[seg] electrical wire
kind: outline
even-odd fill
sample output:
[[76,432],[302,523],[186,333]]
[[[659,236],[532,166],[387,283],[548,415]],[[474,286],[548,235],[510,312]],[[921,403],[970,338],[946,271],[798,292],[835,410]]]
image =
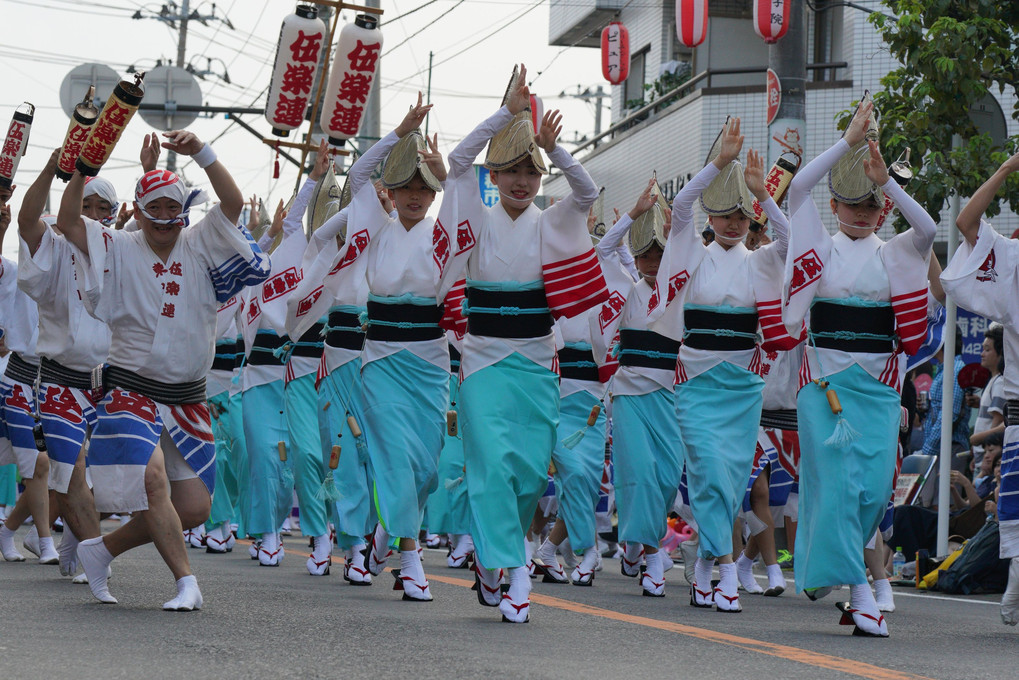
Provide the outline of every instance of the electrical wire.
[[[439,66],[461,55],[489,38],[505,29],[532,11],[536,9],[542,4],[544,0],[538,0],[514,17],[491,32],[482,37],[451,55],[433,63],[432,68]],[[402,84],[428,71],[424,69],[394,82],[393,85]]]
[[466,1],[464,0],[459,0],[453,6],[428,23],[419,30],[409,35],[399,43],[386,51],[381,55],[384,57],[390,54],[424,31],[433,28],[436,23],[456,9]]

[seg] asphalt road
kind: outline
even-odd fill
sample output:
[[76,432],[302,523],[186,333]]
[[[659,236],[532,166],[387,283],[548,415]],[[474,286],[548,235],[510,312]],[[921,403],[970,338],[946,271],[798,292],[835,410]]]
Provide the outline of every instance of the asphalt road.
[[620,576],[616,560],[608,560],[590,588],[535,583],[530,624],[502,624],[497,610],[479,607],[467,572],[445,568],[444,552],[426,550],[425,565],[435,600],[430,603],[403,602],[386,573],[371,587],[349,587],[342,579],[341,559],[328,577],[311,577],[306,571],[307,541],[298,536],[285,540],[287,557],[279,568],[260,568],[242,543],[228,556],[188,550],[206,602],[200,613],[163,612],[160,605],[175,594],[172,578],[151,545],[116,559],[110,588],[121,604],[105,606],[93,600],[86,586],[73,585],[53,567],[34,562],[0,563],[0,678],[373,678],[609,678],[641,680],[652,678],[937,678],[1016,678],[1019,667],[1019,629],[1000,624],[996,596],[945,597],[896,589],[896,612],[889,615],[890,639],[855,638],[838,623],[837,592],[815,604],[789,590],[779,598],[743,595],[744,612],[732,616],[690,607],[681,567],[669,572],[665,599],[642,598],[636,580]]

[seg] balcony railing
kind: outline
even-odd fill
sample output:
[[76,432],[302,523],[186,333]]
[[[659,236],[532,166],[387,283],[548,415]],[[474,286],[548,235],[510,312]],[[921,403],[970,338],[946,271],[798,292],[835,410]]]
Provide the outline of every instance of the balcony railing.
[[[757,73],[766,73],[768,66],[755,67],[711,69],[700,72],[670,91],[651,102],[637,109],[595,137],[574,149],[575,155],[587,149],[593,150],[601,142],[635,126],[694,91],[699,85],[706,88],[711,87],[711,77]],[[848,67],[848,62],[831,62],[806,65],[808,71],[843,69]]]

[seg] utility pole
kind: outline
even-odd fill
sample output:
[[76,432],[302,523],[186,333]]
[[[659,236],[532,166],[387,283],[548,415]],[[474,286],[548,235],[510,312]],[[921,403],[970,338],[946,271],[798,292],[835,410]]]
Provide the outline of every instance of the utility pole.
[[[431,101],[432,66],[434,53],[430,50],[429,55],[429,61],[428,74],[427,89],[425,103],[429,104]],[[428,138],[429,122],[430,116],[427,116],[425,120],[425,137]]]
[[563,91],[558,95],[562,98],[572,98],[587,101],[595,101],[595,126],[594,137],[600,135],[602,124],[602,100],[611,98],[611,94],[605,92],[603,86],[598,85],[593,93],[589,87],[581,92],[578,84],[576,94],[569,94]]
[[807,128],[805,90],[807,78],[807,23],[806,3],[802,0],[790,0],[789,27],[784,37],[769,47],[769,67],[777,74],[780,84],[781,100],[776,117],[769,126],[769,153],[768,164],[774,163],[784,151],[795,150],[802,156],[806,146],[805,137]]
[[[371,90],[367,103],[358,151],[363,155],[374,143],[380,139],[380,108],[381,72],[382,60],[379,60],[376,67],[375,80],[376,84]],[[374,8],[380,8],[380,0],[366,0],[363,5]]]
[[[179,11],[175,2],[169,2],[163,5],[158,13],[147,15],[143,14],[143,10],[139,9],[132,15],[132,19],[150,18],[167,23],[172,27],[175,23],[179,23],[176,67],[183,69],[187,69],[186,48],[188,21],[196,20],[207,26],[209,20],[222,20],[232,31],[234,27],[228,18],[215,16],[215,4],[211,14],[205,15],[199,14],[197,10],[193,13],[189,10],[190,0],[181,0]],[[167,155],[166,168],[171,171],[176,171],[176,153],[171,151]]]

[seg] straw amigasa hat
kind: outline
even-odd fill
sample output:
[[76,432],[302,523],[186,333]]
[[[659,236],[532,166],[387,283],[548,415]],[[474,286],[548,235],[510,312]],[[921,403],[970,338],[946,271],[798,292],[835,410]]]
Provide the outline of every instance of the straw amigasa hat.
[[258,223],[250,232],[254,241],[257,243],[271,225],[272,219],[268,213],[263,201],[260,201],[257,209],[258,217]]
[[[829,174],[829,188],[833,198],[841,202],[852,205],[859,204],[872,197],[882,207],[885,201],[883,190],[872,182],[864,172],[864,161],[869,159],[868,141],[879,139],[879,130],[874,113],[871,114],[865,139],[852,147],[849,152],[840,158],[832,168]],[[870,99],[869,92],[866,92],[858,107]]]
[[[532,111],[529,107],[515,115],[513,119],[501,130],[494,135],[490,141],[484,167],[497,171],[504,170],[529,157],[540,174],[548,174],[547,166],[542,158],[540,150],[535,141],[535,125],[532,119]],[[518,76],[518,67],[515,66],[502,101],[503,106],[507,103],[511,89]]]
[[[753,197],[746,184],[743,173],[743,167],[739,160],[734,160],[726,165],[702,193],[700,197],[700,204],[703,211],[710,216],[724,216],[740,210],[749,217],[753,218]],[[721,150],[722,135],[725,129],[724,124],[710,150],[705,162],[705,166],[717,158]]]
[[386,188],[391,189],[403,187],[413,180],[415,175],[419,174],[427,187],[433,191],[438,192],[442,190],[441,183],[423,161],[421,155],[417,152],[427,150],[426,141],[419,130],[414,130],[403,137],[393,146],[388,155],[384,165],[381,181]]
[[591,209],[594,215],[595,220],[595,224],[591,234],[592,241],[596,245],[604,237],[607,232],[607,228],[604,216],[604,196],[605,188],[601,187],[599,191],[598,197]]
[[638,257],[648,251],[653,245],[657,245],[664,251],[667,239],[665,231],[667,210],[669,206],[662,193],[657,179],[652,186],[652,196],[655,202],[651,208],[637,219],[631,226],[628,234],[629,247],[634,257]]
[[346,182],[341,189],[331,165],[319,180],[314,188],[310,202],[310,209],[306,226],[306,235],[310,238],[313,232],[323,225],[326,221],[345,207],[351,201]]

